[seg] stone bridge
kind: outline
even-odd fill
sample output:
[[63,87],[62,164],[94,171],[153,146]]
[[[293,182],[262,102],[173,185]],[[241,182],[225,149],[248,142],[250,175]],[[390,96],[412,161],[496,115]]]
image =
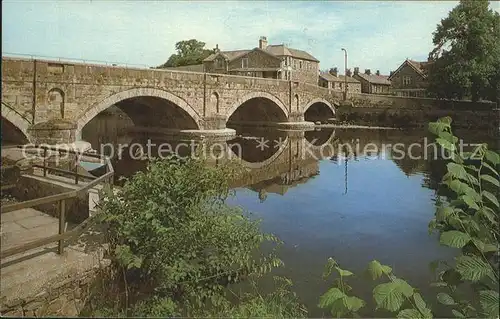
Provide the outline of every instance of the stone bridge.
[[71,142],[82,139],[82,129],[98,114],[115,104],[127,114],[138,129],[181,132],[203,135],[229,136],[234,135],[234,130],[228,128],[232,124],[275,125],[289,127],[299,127],[310,126],[312,121],[325,120],[334,116],[341,97],[324,88],[299,82],[259,78],[153,69],[146,69],[57,61],[2,57],[2,127],[33,143],[46,143]]

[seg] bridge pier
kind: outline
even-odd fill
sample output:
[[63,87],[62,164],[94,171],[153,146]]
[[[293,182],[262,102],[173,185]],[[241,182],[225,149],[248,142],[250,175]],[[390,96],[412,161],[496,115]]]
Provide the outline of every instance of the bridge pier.
[[30,136],[30,141],[35,144],[45,144],[54,145],[59,144],[66,143],[70,144],[76,141],[76,133],[77,125],[69,120],[59,119],[53,119],[48,121],[35,124],[28,129],[28,133]]

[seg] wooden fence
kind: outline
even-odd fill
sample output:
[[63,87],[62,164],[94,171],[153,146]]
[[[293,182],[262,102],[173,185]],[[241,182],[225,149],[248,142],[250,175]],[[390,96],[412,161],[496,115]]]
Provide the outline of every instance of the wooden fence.
[[[59,229],[58,234],[53,235],[1,251],[1,258],[4,258],[43,246],[58,241],[58,253],[62,255],[64,248],[64,241],[78,236],[85,230],[88,225],[90,220],[90,216],[70,231],[65,232],[66,216],[66,200],[77,197],[83,193],[88,196],[89,190],[99,184],[102,183],[112,188],[113,182],[114,171],[109,158],[97,154],[75,151],[62,148],[42,146],[33,146],[32,149],[42,150],[44,155],[43,165],[36,164],[32,167],[42,168],[44,177],[49,170],[60,174],[74,177],[75,184],[78,184],[80,178],[84,178],[92,180],[92,181],[75,190],[16,203],[2,206],[1,209],[2,214],[22,209],[34,207],[43,204],[54,203],[58,202],[59,212]],[[106,169],[105,174],[99,177],[93,177],[79,174],[77,170],[79,156],[91,157],[100,159],[104,164]],[[71,154],[75,155],[74,169],[67,170],[54,167],[49,167],[47,163],[47,151],[59,153],[59,155],[66,154]]]

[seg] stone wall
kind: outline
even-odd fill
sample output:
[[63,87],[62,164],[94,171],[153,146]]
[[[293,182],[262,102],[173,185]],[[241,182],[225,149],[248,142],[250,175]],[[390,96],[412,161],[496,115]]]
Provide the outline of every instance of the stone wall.
[[[22,175],[19,179],[16,188],[12,192],[13,196],[22,201],[29,200],[62,193],[74,190],[74,188],[71,188],[57,181],[51,182],[46,181],[39,177],[28,175]],[[66,219],[71,222],[75,223],[79,223],[86,219],[89,215],[89,200],[87,194],[83,193],[78,197],[66,200]],[[59,216],[59,202],[54,203],[50,203],[32,207],[56,218]]]
[[8,298],[1,301],[1,307],[0,312],[2,316],[21,317],[77,317],[85,305],[86,300],[90,295],[90,288],[94,281],[106,270],[110,263],[109,260],[100,258],[89,267],[79,270],[72,268],[66,271],[62,271],[57,277],[51,279],[48,285],[41,286],[35,291],[31,291],[18,298]]
[[291,75],[292,76],[291,80],[294,81],[302,82],[310,84],[313,84],[317,85],[318,79],[319,63],[317,62],[305,60],[294,58],[292,58],[291,63],[292,68]]
[[497,134],[500,120],[500,114],[499,110],[483,110],[471,111],[467,110],[425,109],[380,108],[368,107],[342,107],[338,109],[337,116],[340,122],[345,122],[351,124],[374,126],[405,127],[424,127],[430,122],[445,116],[450,116],[453,120],[453,126],[461,128],[478,128],[488,130],[493,134]]
[[369,107],[378,108],[405,109],[430,110],[491,110],[496,108],[496,103],[487,101],[474,102],[470,101],[452,100],[443,100],[427,98],[407,97],[403,97],[388,95],[382,95],[358,93],[354,93],[348,92],[348,101],[352,103],[354,107],[371,108]]

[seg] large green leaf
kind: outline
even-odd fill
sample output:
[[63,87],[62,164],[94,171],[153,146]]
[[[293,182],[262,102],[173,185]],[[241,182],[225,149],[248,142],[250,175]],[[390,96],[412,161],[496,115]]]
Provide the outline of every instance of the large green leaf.
[[423,316],[425,318],[432,318],[432,314],[431,310],[427,308],[427,306],[425,302],[419,293],[414,293],[413,296],[414,301],[416,306],[418,310]]
[[499,294],[497,291],[489,290],[483,290],[479,292],[480,296],[480,303],[483,313],[484,316],[490,318],[498,318],[499,314],[499,304],[500,306]]
[[332,306],[335,301],[345,296],[345,294],[338,288],[330,288],[327,292],[320,297],[320,301],[318,306],[321,308],[328,308]]
[[483,166],[487,168],[496,175],[499,176],[499,175],[496,169],[491,166],[487,163],[483,161],[482,164]]
[[450,174],[454,177],[466,180],[467,178],[468,173],[466,171],[464,166],[462,165],[451,162],[447,164],[447,169]]
[[498,215],[490,208],[486,206],[483,206],[479,211],[480,214],[488,219],[494,225],[498,223]]
[[477,201],[472,197],[474,196],[468,195],[462,195],[460,198],[466,203],[468,207],[478,210],[479,210],[479,206],[477,205]]
[[438,134],[450,128],[450,123],[452,122],[442,121],[438,120],[437,122],[432,122],[428,124],[428,127],[429,131],[435,135],[440,135]]
[[467,244],[471,239],[471,238],[468,234],[458,231],[453,230],[451,231],[447,231],[442,233],[440,237],[440,243],[447,246],[457,248],[461,248]]
[[380,284],[375,287],[373,291],[373,296],[375,300],[377,305],[377,309],[379,308],[383,308],[393,312],[397,311],[402,305],[404,301],[403,295],[398,284],[393,282],[388,283]]
[[335,268],[339,274],[340,276],[344,277],[353,275],[353,273],[347,270],[341,269],[340,267],[336,266],[335,267]]
[[405,318],[412,319],[419,318],[423,318],[423,317],[419,311],[415,309],[403,309],[398,313],[397,318]]
[[437,138],[436,141],[440,146],[446,149],[451,151],[455,151],[456,149],[456,148],[455,144],[452,143],[445,139],[441,138]]
[[498,166],[496,165],[500,164],[500,156],[499,154],[495,152],[490,150],[486,150],[485,153],[485,158],[494,166]]
[[354,296],[349,296],[344,298],[344,302],[347,309],[353,312],[355,312],[357,311],[365,305],[365,302],[359,298]]
[[491,192],[484,190],[482,191],[482,195],[495,205],[495,206],[500,207],[499,203],[495,195],[494,196]]
[[384,274],[388,275],[392,272],[392,268],[388,266],[380,264],[380,262],[373,260],[368,264],[368,268],[367,271],[370,275],[373,280],[377,279]]
[[410,286],[407,282],[402,279],[398,278],[394,279],[394,281],[398,286],[403,295],[407,297],[411,297],[413,295],[414,291],[413,287]]
[[451,143],[455,144],[459,140],[458,137],[455,136],[450,133],[445,131],[440,131],[438,135],[439,137],[444,139],[450,142]]
[[454,212],[453,208],[448,206],[439,206],[436,213],[436,220],[439,221],[446,221],[450,215],[452,215]]
[[455,268],[457,272],[461,275],[463,279],[468,280],[475,282],[480,280],[485,277],[493,277],[493,273],[491,268],[489,264],[485,262],[479,258],[480,257],[463,255],[456,258],[456,264]]
[[472,238],[472,241],[477,248],[482,252],[485,253],[489,252],[498,251],[498,246],[494,244],[489,243],[485,243],[479,239],[477,238]]
[[482,179],[498,187],[500,187],[500,184],[498,179],[491,176],[492,175],[486,175],[484,174],[480,176],[481,178]]
[[456,179],[447,183],[447,184],[453,191],[459,195],[465,194],[470,196],[476,201],[480,201],[480,195],[472,188],[467,184],[457,179]]
[[393,312],[397,311],[402,305],[404,301],[404,296],[409,297],[413,294],[413,289],[407,282],[401,279],[397,278],[392,282],[386,283],[378,285],[374,288],[373,293],[374,298],[377,304],[377,308],[383,308]]
[[448,305],[455,305],[455,301],[454,300],[451,296],[446,293],[441,292],[437,294],[437,299],[441,304]]

